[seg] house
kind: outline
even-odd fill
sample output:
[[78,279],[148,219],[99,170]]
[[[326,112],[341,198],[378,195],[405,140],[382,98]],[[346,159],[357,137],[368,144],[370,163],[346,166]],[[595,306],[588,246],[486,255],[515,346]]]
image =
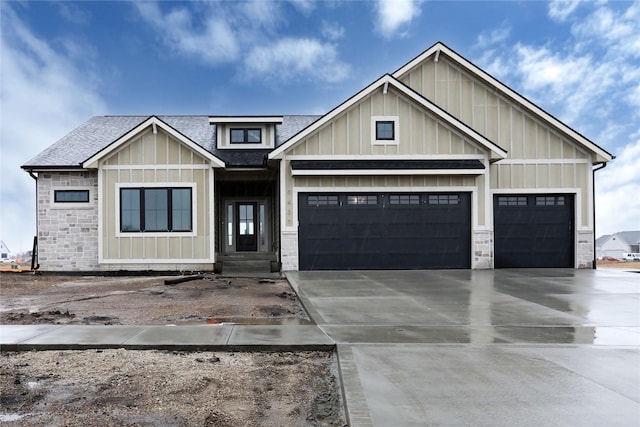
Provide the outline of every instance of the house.
[[605,257],[610,257],[618,259],[623,259],[624,254],[631,253],[640,253],[640,231],[625,231],[621,232],[618,232],[611,235],[605,235],[598,238],[596,244],[597,258],[601,259]]
[[4,241],[0,240],[0,262],[9,262],[13,261],[13,258],[10,250],[7,246]]
[[42,270],[212,270],[242,259],[261,259],[282,270],[373,269],[478,269],[516,267],[592,268],[594,261],[594,175],[615,157],[441,43],[437,43],[391,74],[387,73],[322,116],[112,116],[93,117],[21,167],[36,179],[38,260]]

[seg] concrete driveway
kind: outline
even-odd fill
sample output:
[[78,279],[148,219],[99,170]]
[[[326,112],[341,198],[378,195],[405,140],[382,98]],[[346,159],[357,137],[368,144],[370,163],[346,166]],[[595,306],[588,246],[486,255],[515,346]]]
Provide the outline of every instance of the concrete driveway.
[[291,272],[287,276],[315,321],[337,344],[349,420],[352,426],[542,426],[631,426],[640,425],[640,273],[606,270],[541,269],[537,270],[445,271]]

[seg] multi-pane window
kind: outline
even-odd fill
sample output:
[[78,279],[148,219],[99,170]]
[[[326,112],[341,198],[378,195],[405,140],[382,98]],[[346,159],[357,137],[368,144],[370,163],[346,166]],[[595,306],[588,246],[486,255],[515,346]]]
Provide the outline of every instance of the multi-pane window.
[[428,203],[431,205],[455,205],[459,204],[460,200],[459,195],[453,194],[430,194],[428,197]]
[[403,194],[399,195],[395,194],[389,195],[389,203],[393,205],[420,205],[420,195],[414,194]]
[[54,190],[54,203],[89,203],[89,190]]
[[314,207],[323,206],[338,206],[338,195],[308,195],[307,202],[308,206],[316,206]]
[[376,140],[388,140],[390,141],[395,139],[395,121],[376,121]]
[[350,205],[378,205],[378,195],[353,195],[347,197],[347,203]]
[[230,131],[230,139],[232,144],[259,144],[262,142],[261,135],[261,128],[232,128]]
[[499,196],[498,199],[498,205],[501,206],[527,206],[527,196]]
[[565,196],[536,196],[535,199],[536,206],[565,206]]
[[120,193],[120,231],[125,232],[192,232],[192,188],[121,188]]

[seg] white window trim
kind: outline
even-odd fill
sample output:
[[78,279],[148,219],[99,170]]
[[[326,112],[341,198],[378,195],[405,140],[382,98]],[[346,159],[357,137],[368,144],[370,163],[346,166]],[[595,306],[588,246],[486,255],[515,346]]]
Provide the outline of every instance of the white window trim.
[[[95,188],[91,186],[56,186],[51,188],[50,197],[50,209],[71,209],[75,210],[80,209],[95,209],[96,205],[94,200],[95,194]],[[55,191],[89,191],[89,202],[55,202]]]
[[[269,149],[274,148],[274,141],[275,127],[264,124],[250,123],[232,123],[224,123],[224,137],[219,130],[221,126],[218,126],[217,135],[218,140],[217,147],[219,149],[232,149],[236,150],[249,149]],[[262,142],[260,143],[231,143],[231,129],[260,129]]]
[[[399,145],[399,116],[371,116],[371,135],[372,145]],[[376,124],[380,121],[394,122],[394,139],[390,140],[387,139],[381,140],[376,139]]]
[[[170,238],[191,237],[197,236],[197,225],[198,221],[197,214],[197,182],[170,182],[168,183],[119,183],[115,185],[115,193],[114,197],[115,201],[115,223],[116,237],[144,238],[149,237],[166,237]],[[122,232],[120,229],[120,189],[125,189],[129,188],[133,189],[142,188],[191,188],[192,194],[192,232]]]

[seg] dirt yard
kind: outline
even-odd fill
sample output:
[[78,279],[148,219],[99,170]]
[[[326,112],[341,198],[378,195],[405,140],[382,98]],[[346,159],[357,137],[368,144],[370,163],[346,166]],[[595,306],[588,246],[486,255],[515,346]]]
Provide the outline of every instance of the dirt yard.
[[2,273],[0,277],[0,324],[144,324],[148,325],[221,323],[225,322],[253,324],[310,323],[309,318],[286,280],[232,279],[210,277],[169,286],[164,282],[177,277],[120,277],[36,275],[29,273]]
[[631,269],[640,269],[640,262],[636,261],[619,261],[617,262],[613,261],[597,260],[597,268],[608,268]]
[[[335,355],[329,352],[265,353],[135,351],[116,349],[112,350],[0,352],[0,425],[38,426],[42,425],[95,426],[113,425],[146,426],[346,426],[341,400]],[[0,277],[0,323],[5,324],[211,324],[225,322],[258,324],[311,323],[294,292],[285,280],[223,279],[213,277],[169,286],[164,284],[165,277],[85,277],[2,273]]]

